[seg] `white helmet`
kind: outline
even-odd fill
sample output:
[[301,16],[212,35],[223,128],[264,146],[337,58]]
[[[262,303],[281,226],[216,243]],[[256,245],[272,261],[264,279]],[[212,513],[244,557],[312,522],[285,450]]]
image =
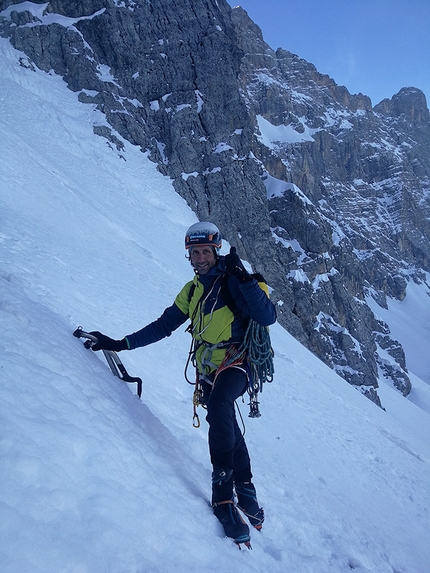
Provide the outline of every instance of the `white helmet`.
[[187,250],[194,246],[210,246],[216,249],[217,253],[222,245],[222,239],[221,234],[217,226],[210,222],[199,222],[194,224],[187,230],[185,238],[185,247]]

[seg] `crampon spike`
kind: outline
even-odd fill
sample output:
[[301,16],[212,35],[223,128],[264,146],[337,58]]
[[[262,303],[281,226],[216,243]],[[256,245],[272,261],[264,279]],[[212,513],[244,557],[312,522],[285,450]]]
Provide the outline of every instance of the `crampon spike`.
[[250,550],[252,550],[252,547],[250,541],[241,542],[235,541],[236,544],[241,551],[242,548],[241,546],[242,544]]

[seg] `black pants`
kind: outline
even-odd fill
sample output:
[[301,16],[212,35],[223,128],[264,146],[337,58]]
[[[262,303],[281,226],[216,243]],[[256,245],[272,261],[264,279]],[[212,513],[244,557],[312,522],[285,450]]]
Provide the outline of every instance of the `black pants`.
[[251,481],[252,476],[249,456],[246,444],[236,419],[235,400],[246,392],[248,382],[245,372],[235,367],[230,367],[220,373],[217,377],[214,387],[203,381],[203,388],[205,400],[207,407],[207,419],[209,426],[209,448],[212,465],[216,468],[226,470],[233,470],[234,482]]

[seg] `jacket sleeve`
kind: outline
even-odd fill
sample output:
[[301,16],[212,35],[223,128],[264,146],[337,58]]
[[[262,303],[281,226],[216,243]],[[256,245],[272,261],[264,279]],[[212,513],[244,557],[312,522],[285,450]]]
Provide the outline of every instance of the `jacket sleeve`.
[[188,319],[188,314],[186,314],[174,303],[172,306],[168,307],[158,319],[136,332],[125,337],[129,350],[148,345],[158,341],[168,336]]
[[229,286],[232,294],[239,309],[253,320],[263,326],[269,326],[275,323],[277,316],[275,307],[266,293],[259,285],[256,279],[243,283],[241,283],[234,277],[229,277]]

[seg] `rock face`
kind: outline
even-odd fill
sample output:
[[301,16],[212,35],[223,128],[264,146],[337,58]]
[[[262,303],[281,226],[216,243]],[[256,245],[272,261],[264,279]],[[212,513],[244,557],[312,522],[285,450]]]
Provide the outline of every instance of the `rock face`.
[[388,297],[405,298],[408,280],[423,281],[430,268],[430,114],[422,91],[408,87],[372,108],[371,100],[362,94],[354,95],[296,55],[279,48],[275,53],[264,41],[260,30],[241,8],[231,9],[225,0],[85,0],[79,3],[59,0],[29,3],[7,0],[1,3],[0,34],[25,54],[20,64],[58,73],[83,102],[97,105],[107,123],[93,128],[120,151],[121,137],[149,152],[161,172],[172,178],[176,189],[201,219],[212,219],[243,258],[264,274],[273,289],[280,323],[327,364],[379,405],[377,376],[385,376],[406,396],[411,388],[402,347],[390,337],[388,326],[376,319],[365,300],[370,295],[383,307]]

